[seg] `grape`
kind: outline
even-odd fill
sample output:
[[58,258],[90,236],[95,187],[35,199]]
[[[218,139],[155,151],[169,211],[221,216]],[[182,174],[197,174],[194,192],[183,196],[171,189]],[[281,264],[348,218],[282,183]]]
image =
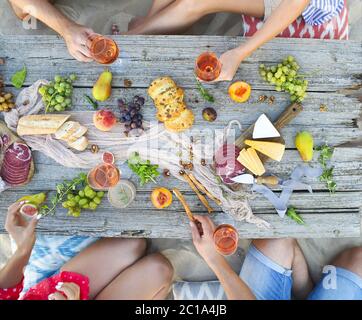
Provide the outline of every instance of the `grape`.
[[97,197],[102,198],[104,196],[104,192],[103,191],[99,191],[98,193],[97,191]]
[[70,108],[72,104],[71,95],[72,97],[73,89],[72,83],[77,77],[73,74],[68,77],[69,78],[64,78],[59,75],[55,76],[53,81],[39,88],[39,94],[41,95],[45,105],[46,112],[50,112],[57,111],[61,112],[68,108]]
[[135,122],[132,122],[130,126],[131,129],[135,129],[137,126]]
[[286,91],[290,94],[291,102],[302,102],[305,98],[307,96],[306,92],[308,88],[308,80],[305,80],[302,75],[298,74],[300,67],[297,62],[293,56],[289,56],[282,60],[282,63],[270,67],[266,67],[263,63],[259,67],[259,72],[261,77],[266,81],[270,83],[275,85],[275,91]]

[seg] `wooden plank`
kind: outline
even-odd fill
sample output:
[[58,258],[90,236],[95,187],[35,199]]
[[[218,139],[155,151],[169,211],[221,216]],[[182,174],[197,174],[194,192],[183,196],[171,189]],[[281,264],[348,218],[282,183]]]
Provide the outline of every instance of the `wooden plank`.
[[[243,37],[193,36],[115,36],[121,52],[121,60],[109,67],[113,73],[115,86],[122,87],[124,78],[131,79],[135,87],[147,87],[151,80],[157,76],[168,74],[178,80],[180,85],[186,87],[195,87],[193,76],[194,60],[200,52],[211,50],[219,54],[246,41]],[[290,54],[296,57],[302,68],[303,72],[307,74],[315,72],[310,78],[310,91],[332,91],[361,84],[362,66],[359,62],[362,54],[362,46],[360,41],[332,41],[308,39],[274,39],[265,45],[244,61],[236,75],[236,79],[247,79],[253,88],[271,90],[270,86],[263,82],[258,75],[258,63],[273,63]],[[86,64],[76,61],[69,55],[62,39],[57,36],[0,36],[0,56],[9,61],[4,66],[0,66],[0,71],[7,74],[6,80],[8,84],[10,75],[23,66],[24,61],[28,62],[28,76],[25,84],[31,83],[40,78],[51,78],[54,72],[65,73],[77,72],[80,76],[79,82],[80,86],[87,86],[94,81],[94,75],[98,74],[104,67],[94,63]],[[228,83],[219,83],[214,86],[224,90]]]
[[[360,160],[362,157],[362,148],[336,148],[332,163],[335,167],[334,175],[337,183],[337,190],[362,190],[362,164]],[[36,162],[35,175],[30,183],[21,190],[53,190],[56,184],[65,179],[71,179],[81,170],[77,169],[65,168],[60,166],[53,160],[35,151],[35,164]],[[281,162],[270,161],[266,165],[267,170],[272,173],[277,173],[280,178],[287,179],[294,168],[301,163],[299,153],[295,150],[286,150],[285,156]],[[138,179],[128,168],[126,164],[122,165],[118,163],[122,172],[122,177],[133,180],[137,185],[139,190],[151,190],[155,185],[149,184],[143,187],[138,186]],[[182,188],[179,184],[178,180],[170,178],[165,178],[161,176],[158,180],[160,184],[169,185]],[[305,181],[311,184],[312,188],[316,190],[326,190],[325,186],[316,179],[306,179]],[[314,160],[311,164],[316,165],[317,153]]]
[[[38,231],[43,233],[55,235],[80,235],[114,237],[137,237],[191,239],[187,218],[182,210],[173,210],[168,212],[151,210],[147,211],[141,210],[137,212],[137,219],[135,219],[134,212],[130,212],[127,214],[121,214],[113,210],[107,213],[101,212],[83,214],[80,218],[73,218],[62,216],[43,218],[39,224]],[[361,217],[360,213],[352,213],[348,212],[340,213],[334,213],[330,212],[327,214],[301,214],[308,226],[302,226],[287,218],[281,219],[277,214],[263,214],[262,218],[269,222],[273,227],[269,229],[262,229],[258,228],[254,225],[243,222],[235,222],[229,215],[222,213],[212,216],[216,224],[225,223],[230,223],[236,226],[240,234],[240,238],[263,238],[270,237],[274,238],[292,236],[298,238],[317,238],[356,237],[360,237],[360,221]],[[0,215],[0,233],[5,233],[3,226],[4,215]],[[3,213],[5,208],[1,208]]]

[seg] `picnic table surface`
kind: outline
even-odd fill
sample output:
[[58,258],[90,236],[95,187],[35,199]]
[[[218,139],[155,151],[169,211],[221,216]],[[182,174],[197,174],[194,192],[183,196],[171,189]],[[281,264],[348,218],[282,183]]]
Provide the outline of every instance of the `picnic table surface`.
[[[259,63],[273,64],[292,54],[301,66],[301,71],[306,74],[314,73],[307,78],[309,82],[308,96],[303,103],[303,112],[281,131],[287,147],[282,162],[269,161],[266,165],[267,171],[287,179],[294,167],[302,162],[294,144],[294,138],[297,131],[306,130],[313,134],[316,146],[326,143],[336,147],[332,162],[338,191],[332,195],[318,179],[305,179],[314,189],[313,195],[305,191],[294,191],[290,201],[306,222],[306,226],[299,225],[287,217],[281,219],[267,200],[258,195],[251,202],[252,210],[271,224],[271,229],[260,229],[254,225],[244,222],[236,222],[210,201],[216,210],[212,216],[216,223],[234,223],[242,238],[255,238],[292,236],[297,238],[340,237],[360,237],[362,197],[362,147],[355,143],[362,135],[357,123],[362,110],[362,105],[357,98],[346,94],[344,89],[362,86],[362,43],[354,41],[328,41],[300,39],[276,39],[263,46],[242,63],[234,80],[246,80],[252,87],[251,97],[245,104],[238,104],[231,101],[227,94],[228,83],[207,84],[216,100],[213,104],[203,101],[196,87],[193,72],[195,58],[203,51],[209,50],[220,54],[246,40],[238,37],[208,36],[114,36],[120,48],[120,59],[109,67],[113,74],[113,89],[111,98],[101,105],[116,107],[118,97],[130,99],[137,94],[146,98],[143,114],[146,120],[155,120],[155,109],[152,101],[147,95],[147,89],[152,80],[159,76],[170,75],[185,91],[186,103],[195,113],[195,128],[207,126],[212,129],[224,128],[231,120],[238,119],[245,129],[264,112],[274,121],[289,104],[289,94],[277,92],[260,78],[258,71]],[[171,207],[158,211],[151,205],[150,194],[155,185],[151,183],[140,188],[138,177],[123,164],[121,164],[122,178],[129,179],[137,185],[137,194],[134,202],[126,209],[115,209],[105,200],[96,212],[83,212],[80,218],[67,217],[63,208],[59,208],[56,215],[41,219],[38,226],[38,232],[56,235],[82,235],[120,237],[177,238],[187,239],[191,237],[188,221],[180,202],[175,199]],[[78,74],[73,96],[73,111],[90,111],[83,99],[83,94],[90,94],[90,89],[105,67],[95,63],[80,63],[70,56],[62,38],[55,36],[0,36],[0,57],[5,59],[5,64],[0,66],[0,73],[4,78],[8,91],[18,92],[11,84],[10,79],[12,74],[26,65],[28,72],[24,86],[28,86],[39,79],[52,79],[57,74]],[[75,176],[82,170],[63,167],[40,153],[33,152],[36,168],[33,179],[28,185],[3,192],[0,196],[0,234],[5,232],[3,227],[7,207],[21,196],[43,191],[53,191],[57,183]],[[208,214],[187,184],[173,178],[165,178],[161,176],[157,185],[180,188],[194,213]],[[201,111],[208,106],[215,108],[218,114],[217,120],[211,123],[203,121]],[[260,95],[275,96],[275,103],[271,105],[257,101]],[[124,79],[132,80],[132,88],[125,87]],[[320,111],[320,104],[327,106],[327,112]],[[316,155],[311,164],[318,163]]]

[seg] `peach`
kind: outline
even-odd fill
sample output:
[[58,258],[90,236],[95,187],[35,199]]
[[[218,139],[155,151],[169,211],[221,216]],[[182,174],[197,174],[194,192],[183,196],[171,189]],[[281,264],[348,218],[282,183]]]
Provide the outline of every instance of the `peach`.
[[93,118],[93,122],[96,128],[102,131],[110,131],[117,121],[117,119],[113,112],[110,110],[104,109],[98,111],[94,113]]

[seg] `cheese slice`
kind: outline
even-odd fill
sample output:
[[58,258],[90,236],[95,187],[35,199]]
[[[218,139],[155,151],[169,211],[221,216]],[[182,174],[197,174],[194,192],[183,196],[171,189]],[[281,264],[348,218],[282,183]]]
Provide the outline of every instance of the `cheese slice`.
[[260,176],[264,174],[265,173],[265,169],[259,157],[256,152],[253,148],[247,148],[249,149],[245,149],[241,150],[237,159],[241,164],[254,174],[258,176]]
[[253,148],[263,154],[276,161],[281,161],[282,158],[285,150],[285,145],[280,143],[275,142],[261,141],[249,140],[245,140],[244,143],[249,146]]
[[255,123],[253,133],[253,139],[271,138],[276,137],[280,137],[279,133],[275,127],[265,114],[262,114]]

